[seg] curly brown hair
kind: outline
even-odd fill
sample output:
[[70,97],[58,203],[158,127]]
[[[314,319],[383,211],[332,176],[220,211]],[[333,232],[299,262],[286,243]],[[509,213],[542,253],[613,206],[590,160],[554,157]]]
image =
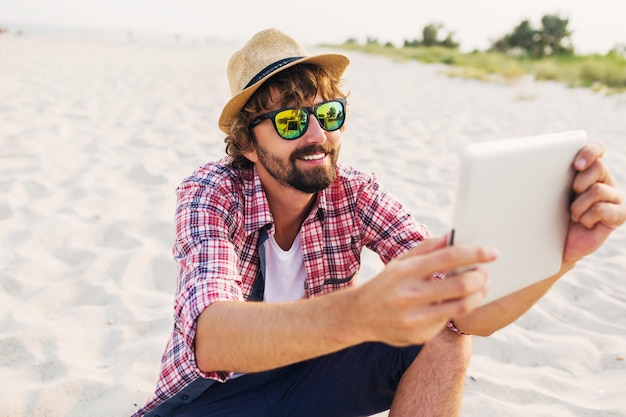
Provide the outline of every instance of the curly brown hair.
[[269,79],[253,94],[239,113],[235,117],[230,128],[230,133],[225,139],[227,154],[232,157],[232,165],[237,168],[244,169],[252,169],[253,163],[245,157],[243,153],[251,151],[254,145],[254,137],[248,126],[254,118],[268,108],[271,103],[271,92],[279,94],[278,101],[284,105],[295,102],[297,108],[314,99],[319,92],[324,100],[330,100],[336,98],[346,98],[347,96],[339,87],[341,80],[332,76],[322,68],[316,65],[308,64],[300,64],[284,70]]

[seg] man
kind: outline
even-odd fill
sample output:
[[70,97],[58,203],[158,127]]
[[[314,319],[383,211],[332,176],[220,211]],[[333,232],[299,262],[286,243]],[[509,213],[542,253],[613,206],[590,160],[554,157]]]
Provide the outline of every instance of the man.
[[[581,258],[597,249],[612,230],[626,221],[626,207],[601,159],[602,147],[593,143],[581,151],[574,164],[578,172],[573,187],[578,196],[571,206],[572,220],[560,273],[512,295],[479,308],[487,287],[486,271],[481,267],[443,279],[441,272],[492,261],[498,256],[491,248],[446,246],[446,237],[432,239],[395,198],[383,190],[375,177],[337,163],[348,101],[338,85],[349,59],[337,54],[310,56],[296,41],[274,28],[258,33],[230,59],[228,71],[232,97],[223,110],[218,126],[227,134],[227,158],[201,167],[178,188],[177,233],[174,254],[179,266],[174,330],[166,349],[155,395],[135,416],[365,416],[389,409],[392,416],[453,416],[459,414],[465,373],[471,352],[468,334],[487,335],[513,322],[547,292],[551,285]],[[375,251],[386,264],[382,272],[363,285],[355,286],[363,245]]]

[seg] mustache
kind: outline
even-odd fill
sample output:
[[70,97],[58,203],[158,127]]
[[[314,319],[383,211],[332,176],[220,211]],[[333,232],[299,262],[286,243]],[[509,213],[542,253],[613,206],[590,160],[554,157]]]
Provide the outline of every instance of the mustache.
[[293,152],[291,155],[291,161],[295,160],[304,156],[319,153],[334,154],[337,150],[331,145],[326,146],[319,144],[310,144]]

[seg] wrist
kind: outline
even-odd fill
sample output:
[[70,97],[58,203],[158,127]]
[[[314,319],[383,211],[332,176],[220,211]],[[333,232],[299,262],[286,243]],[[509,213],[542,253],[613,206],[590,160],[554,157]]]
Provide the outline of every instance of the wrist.
[[559,275],[562,275],[568,272],[574,268],[577,262],[578,261],[565,261],[565,259],[562,263],[561,269],[560,270]]
[[446,325],[447,329],[454,333],[458,334],[456,335],[466,336],[470,336],[470,334],[464,332],[457,327],[452,319],[449,319]]
[[559,280],[561,277],[574,268],[577,262],[578,261],[566,261],[564,259],[559,270],[556,274],[552,276],[547,278],[546,281],[548,281],[552,282],[552,284]]
[[328,302],[324,309],[324,313],[328,320],[327,325],[329,330],[332,329],[329,333],[335,339],[334,342],[340,346],[347,347],[361,343],[367,340],[366,331],[366,327],[363,318],[364,316],[360,307],[362,297],[357,287],[351,287],[325,295],[321,298],[327,298]]

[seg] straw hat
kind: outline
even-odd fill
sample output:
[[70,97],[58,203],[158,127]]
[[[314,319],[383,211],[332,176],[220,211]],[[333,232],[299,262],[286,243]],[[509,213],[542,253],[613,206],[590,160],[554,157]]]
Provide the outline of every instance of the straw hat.
[[348,58],[340,54],[326,54],[310,56],[302,46],[292,38],[279,30],[272,28],[260,32],[255,35],[237,52],[230,59],[227,72],[232,97],[223,110],[219,120],[219,128],[228,135],[232,121],[255,91],[267,80],[272,76],[283,70],[298,64],[307,63],[318,65],[339,79],[349,64]]

